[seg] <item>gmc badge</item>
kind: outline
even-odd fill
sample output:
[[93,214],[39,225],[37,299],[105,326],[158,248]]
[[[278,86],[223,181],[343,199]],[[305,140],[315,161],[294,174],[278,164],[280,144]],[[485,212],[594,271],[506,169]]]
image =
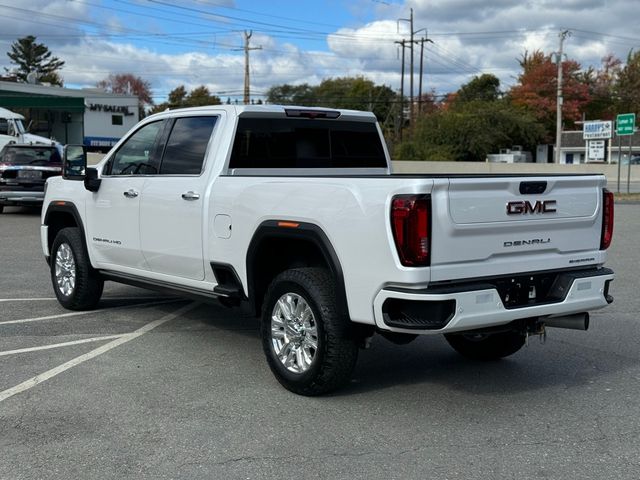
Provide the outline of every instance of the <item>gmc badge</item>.
[[515,215],[555,213],[556,209],[555,207],[557,202],[554,200],[548,200],[544,201],[537,201],[533,204],[528,201],[512,201],[507,203],[506,210],[508,215]]

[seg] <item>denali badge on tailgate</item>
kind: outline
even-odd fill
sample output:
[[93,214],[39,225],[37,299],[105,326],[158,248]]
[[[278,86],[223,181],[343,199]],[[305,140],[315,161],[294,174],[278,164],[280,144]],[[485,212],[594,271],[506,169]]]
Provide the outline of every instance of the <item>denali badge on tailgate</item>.
[[544,201],[537,201],[533,204],[528,201],[512,201],[507,203],[507,215],[528,214],[535,214],[552,213],[556,212],[556,207],[555,209],[556,201],[554,200],[548,200]]

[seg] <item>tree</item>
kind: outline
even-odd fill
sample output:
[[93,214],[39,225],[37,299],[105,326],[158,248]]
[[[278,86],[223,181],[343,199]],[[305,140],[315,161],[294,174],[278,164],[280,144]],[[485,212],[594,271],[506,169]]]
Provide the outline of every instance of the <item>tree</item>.
[[145,117],[145,107],[153,105],[153,101],[150,82],[143,79],[130,73],[123,74],[111,74],[105,79],[97,83],[97,87],[104,89],[109,92],[117,94],[134,95],[138,97],[139,118]]
[[63,86],[63,81],[58,71],[64,66],[65,62],[52,55],[47,46],[41,43],[37,43],[35,36],[29,35],[15,41],[11,46],[10,50],[7,55],[11,61],[16,67],[12,69],[5,68],[5,70],[22,82],[27,82],[27,77],[31,72],[35,73],[38,81]]
[[493,74],[483,74],[480,76],[476,76],[469,82],[461,87],[458,91],[454,101],[457,102],[467,102],[476,100],[491,101],[497,100],[502,95],[499,88],[500,84],[500,80]]
[[168,103],[170,108],[178,108],[184,106],[187,93],[186,89],[184,85],[180,85],[171,91],[168,96]]
[[[519,62],[523,70],[518,79],[518,84],[511,88],[509,95],[512,103],[516,106],[526,108],[546,129],[546,140],[550,141],[554,137],[556,117],[557,65],[553,62],[550,55],[546,55],[541,51],[536,51],[530,54],[526,51]],[[580,74],[580,64],[573,60],[567,60],[562,62],[563,74],[563,120],[570,125],[581,119],[584,108],[590,101],[589,88]]]
[[612,120],[616,114],[616,110],[615,91],[621,69],[621,60],[612,54],[608,54],[602,58],[601,67],[597,70],[592,67],[581,73],[582,81],[588,86],[590,99],[588,104],[584,108],[584,113],[585,119],[592,120],[598,119],[605,120]]
[[[219,105],[222,103],[219,97],[210,93],[210,92],[206,86],[199,86],[188,93],[184,85],[180,85],[172,90],[168,96],[168,101],[157,105],[149,113],[155,113],[170,109],[201,106],[212,105]],[[227,103],[230,104],[230,98]]]
[[219,97],[210,93],[209,89],[205,86],[199,86],[191,91],[185,100],[185,106],[190,107],[200,106],[215,105],[219,105],[222,103]]
[[379,120],[383,122],[390,117],[396,97],[395,91],[385,85],[377,85],[373,82],[363,77],[342,77],[323,80],[318,86],[309,86],[308,84],[296,85],[285,84],[272,87],[267,92],[267,102],[274,104],[312,106],[373,111]]
[[341,77],[333,79],[324,79],[314,90],[314,95],[319,105],[337,108],[372,111],[380,121],[384,122],[388,117],[396,97],[395,91],[385,85],[377,85],[373,82],[363,77]]
[[631,51],[628,55],[626,65],[619,71],[618,81],[615,87],[615,91],[617,98],[617,111],[621,113],[640,113],[640,51],[635,52]]
[[413,138],[398,145],[395,152],[395,158],[407,160],[485,161],[488,154],[497,152],[503,148],[509,148],[515,145],[522,145],[529,149],[534,149],[544,132],[542,128],[533,115],[511,104],[508,100],[500,98],[500,81],[492,75],[483,75],[474,78],[454,93],[447,95],[444,102],[427,114],[419,117],[414,128]]
[[419,119],[415,127],[413,140],[400,144],[396,152],[396,158],[404,160],[484,161],[489,153],[497,153],[501,148],[509,148],[515,145],[522,145],[529,149],[533,149],[542,138],[543,130],[534,117],[530,114],[504,100],[490,101],[474,100],[447,110],[442,110]]
[[267,92],[267,95],[266,99],[267,103],[281,105],[294,105],[313,106],[317,105],[313,92],[314,88],[305,83],[300,85],[293,85],[285,84],[271,87]]

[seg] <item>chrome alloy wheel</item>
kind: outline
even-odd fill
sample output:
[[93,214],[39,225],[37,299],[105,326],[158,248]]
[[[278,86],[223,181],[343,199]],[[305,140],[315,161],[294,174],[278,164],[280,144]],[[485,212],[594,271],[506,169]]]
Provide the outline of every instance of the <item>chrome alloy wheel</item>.
[[74,291],[76,283],[76,266],[74,257],[70,246],[66,243],[62,243],[59,247],[56,253],[55,264],[55,276],[58,289],[64,296],[70,296]]
[[318,333],[316,320],[312,310],[304,298],[296,293],[286,293],[280,297],[274,306],[271,317],[271,342],[276,356],[288,370],[294,373],[304,373],[310,368],[317,354],[318,344]]

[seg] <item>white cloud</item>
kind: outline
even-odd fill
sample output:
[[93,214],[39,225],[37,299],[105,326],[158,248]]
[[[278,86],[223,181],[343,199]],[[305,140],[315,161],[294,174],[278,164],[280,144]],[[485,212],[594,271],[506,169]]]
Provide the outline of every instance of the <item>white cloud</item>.
[[[344,7],[359,13],[374,10],[379,18],[359,27],[337,29],[326,37],[327,51],[303,49],[290,39],[285,41],[256,30],[251,40],[251,46],[263,46],[262,50],[250,51],[252,91],[263,93],[271,86],[283,83],[317,83],[328,77],[358,75],[398,88],[400,83],[400,63],[396,41],[408,37],[407,22],[401,22],[399,34],[397,18],[408,18],[410,8],[414,8],[415,30],[426,29],[434,43],[426,44],[424,90],[434,89],[439,93],[455,90],[474,75],[486,72],[497,74],[505,87],[513,83],[519,68],[517,61],[525,51],[542,50],[548,54],[558,48],[558,32],[563,28],[573,29],[573,35],[565,43],[565,53],[586,67],[599,64],[600,58],[611,51],[624,59],[630,49],[640,47],[640,33],[636,33],[634,23],[620,21],[635,13],[637,3],[632,0],[491,0],[406,0],[404,4],[345,0]],[[33,0],[27,5],[0,9],[0,30],[5,33],[0,42],[0,50],[7,50],[12,40],[5,35],[15,34],[15,38],[34,33],[50,47],[54,54],[67,62],[61,74],[67,84],[91,86],[111,73],[133,73],[151,81],[158,102],[172,89],[181,84],[191,88],[202,84],[224,96],[239,96],[243,86],[244,56],[242,51],[233,51],[232,46],[242,47],[241,31],[216,37],[203,37],[200,45],[194,37],[164,39],[182,46],[177,53],[163,53],[161,42],[157,48],[136,46],[135,37],[107,37],[98,34],[120,30],[125,23],[120,13],[92,10],[83,2],[63,0]],[[151,19],[139,28],[152,32],[162,32],[161,23]],[[417,45],[414,59],[416,72],[419,64]],[[205,5],[198,0],[189,2],[194,7]],[[3,56],[0,66],[9,66],[7,58]],[[41,12],[45,15],[29,15],[28,10]],[[592,32],[605,32],[616,36],[602,36]],[[234,6],[233,0],[226,0],[227,6]]]

